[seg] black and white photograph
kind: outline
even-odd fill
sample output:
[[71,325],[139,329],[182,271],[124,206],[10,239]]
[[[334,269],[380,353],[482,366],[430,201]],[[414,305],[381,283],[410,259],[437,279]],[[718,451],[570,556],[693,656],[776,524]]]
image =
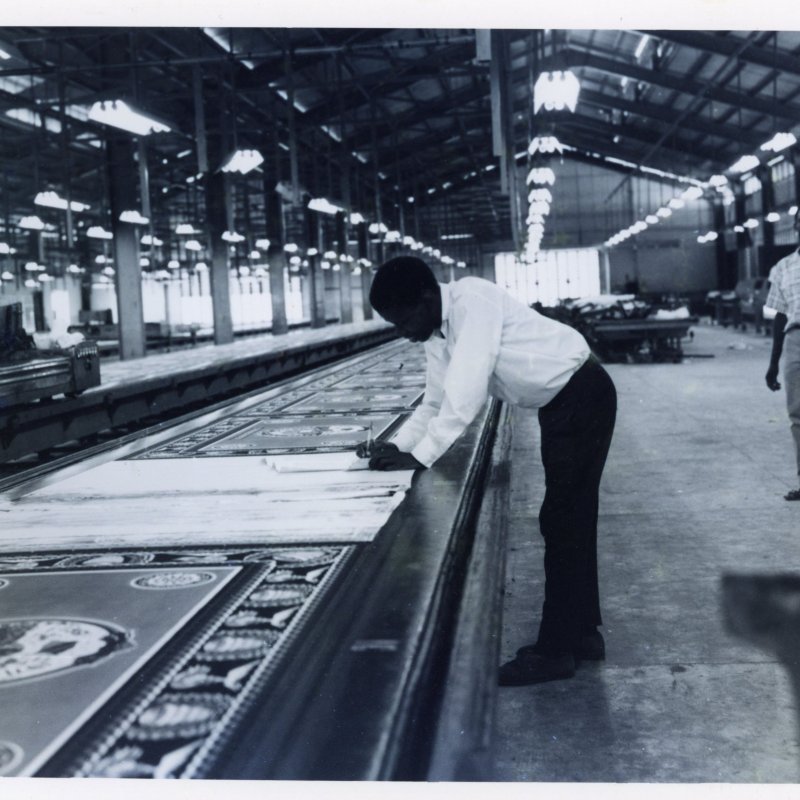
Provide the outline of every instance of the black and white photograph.
[[81,0],[74,7],[36,0],[30,8],[10,9],[0,27],[0,792],[29,800],[47,787],[67,795],[193,791],[389,797],[392,791],[534,797],[797,797],[800,773],[800,13],[731,0],[644,10],[618,0],[601,9],[573,0],[562,7],[433,3],[381,9],[303,1],[281,10],[237,0],[228,7],[162,8],[149,0],[116,9]]

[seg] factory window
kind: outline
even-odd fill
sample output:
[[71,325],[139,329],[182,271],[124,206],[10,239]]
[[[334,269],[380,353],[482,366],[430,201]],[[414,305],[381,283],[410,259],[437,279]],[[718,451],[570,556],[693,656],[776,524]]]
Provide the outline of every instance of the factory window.
[[600,294],[600,272],[598,250],[586,248],[549,250],[540,252],[538,260],[531,264],[520,261],[514,253],[500,253],[495,256],[495,281],[518,300],[528,305],[539,302],[546,306],[556,305],[562,299],[594,296]]

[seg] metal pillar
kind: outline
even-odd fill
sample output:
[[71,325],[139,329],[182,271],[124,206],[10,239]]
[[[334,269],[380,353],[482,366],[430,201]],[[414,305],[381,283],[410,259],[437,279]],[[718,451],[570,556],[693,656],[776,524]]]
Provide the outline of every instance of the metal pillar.
[[130,137],[111,134],[107,140],[106,159],[114,241],[115,281],[119,335],[119,353],[122,360],[144,357],[145,353],[145,334],[139,254],[138,227],[132,223],[121,222],[119,218],[123,211],[138,209],[139,204],[136,191],[138,174],[134,158],[135,145]]
[[326,323],[325,300],[325,287],[320,265],[322,244],[320,220],[318,214],[310,209],[305,208],[305,217],[308,247],[317,251],[315,255],[309,254],[307,258],[309,263],[308,270],[310,298],[310,309],[311,327],[316,328],[324,327]]
[[[340,285],[341,306],[340,323],[351,323],[353,319],[352,292],[352,273],[349,263],[342,260],[339,273]],[[336,214],[336,238],[340,255],[348,256],[348,222],[346,213],[342,212]]]
[[725,210],[720,200],[713,203],[713,218],[714,230],[719,234],[715,242],[716,267],[717,271],[717,288],[721,290],[729,288],[728,271],[728,258],[724,231],[725,229]]
[[[749,232],[746,228],[743,233],[737,233],[737,279],[747,278],[751,277],[751,264],[750,249],[752,246],[752,239]],[[746,219],[746,198],[741,186],[737,186],[735,190],[735,216],[736,224],[740,226]]]
[[[224,172],[213,171],[207,175],[205,183],[206,222],[211,254],[210,281],[215,345],[233,342],[233,329],[230,298],[229,244],[221,238],[227,227],[226,189]],[[212,163],[219,163],[220,148],[212,146],[218,143],[217,137],[209,137]]]
[[[372,280],[372,270],[362,266],[361,271],[361,282],[364,320],[369,320],[373,319],[373,310],[369,300],[369,292]],[[366,221],[356,225],[358,256],[359,259],[369,259],[368,250],[368,233]]]

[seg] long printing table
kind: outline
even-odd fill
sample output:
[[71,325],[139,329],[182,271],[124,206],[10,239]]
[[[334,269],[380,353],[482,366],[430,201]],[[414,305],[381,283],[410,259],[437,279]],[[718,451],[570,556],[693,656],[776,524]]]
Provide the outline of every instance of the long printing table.
[[[266,464],[305,455],[346,455],[371,427],[384,438],[409,414],[423,387],[421,349],[394,342],[333,367],[320,368],[177,426],[161,426],[136,441],[16,485],[2,499],[3,534],[0,538],[0,690],[5,698],[0,724],[0,771],[2,775],[326,779],[403,779],[476,777],[486,759],[492,706],[501,559],[505,447],[492,449],[501,408],[493,402],[435,468],[416,474],[409,492],[406,473],[277,472]],[[467,666],[454,671],[452,652]]]

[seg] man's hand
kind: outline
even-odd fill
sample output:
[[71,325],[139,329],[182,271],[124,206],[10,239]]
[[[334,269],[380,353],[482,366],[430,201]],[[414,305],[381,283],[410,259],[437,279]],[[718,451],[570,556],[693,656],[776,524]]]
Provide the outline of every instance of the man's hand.
[[410,453],[398,450],[396,446],[391,445],[372,455],[369,462],[369,469],[374,470],[386,471],[397,470],[419,469],[425,467]]
[[781,389],[781,385],[778,379],[778,365],[771,364],[765,376],[766,383],[769,389],[773,391],[777,391]]
[[358,444],[355,451],[358,458],[369,458],[386,453],[392,453],[399,452],[398,448],[393,444],[389,442],[373,440],[372,442],[365,441]]

